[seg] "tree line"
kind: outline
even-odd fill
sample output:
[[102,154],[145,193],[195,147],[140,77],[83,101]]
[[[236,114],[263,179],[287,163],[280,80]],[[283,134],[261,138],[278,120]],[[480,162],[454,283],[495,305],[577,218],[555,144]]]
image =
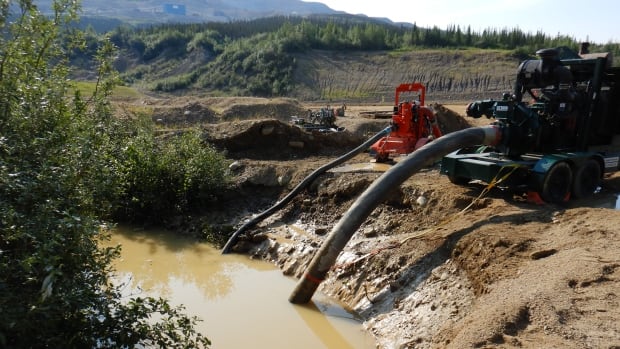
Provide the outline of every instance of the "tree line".
[[[570,36],[560,34],[552,36],[539,31],[533,33],[514,28],[489,29],[478,31],[454,25],[441,29],[436,26],[425,28],[415,25],[397,25],[372,19],[363,20],[354,16],[335,15],[305,17],[281,16],[225,23],[164,24],[145,27],[120,26],[106,34],[125,56],[134,58],[135,66],[122,71],[121,77],[128,83],[142,82],[155,91],[170,92],[194,87],[220,91],[226,94],[265,96],[286,96],[294,87],[294,73],[297,66],[295,55],[313,50],[342,51],[404,51],[431,48],[467,48],[508,50],[518,57],[524,59],[532,56],[535,51],[541,48],[566,46],[577,52],[580,43]],[[607,43],[590,45],[591,52],[613,52],[617,58],[620,53],[620,43]],[[169,66],[188,61],[199,62],[180,72]]]
[[[420,27],[415,24],[401,24],[397,25],[373,19],[362,19],[346,15],[314,16],[305,17],[279,16],[230,22],[220,22],[181,24],[165,24],[139,28],[121,26],[113,30],[112,36],[118,39],[117,43],[133,40],[148,42],[156,32],[165,37],[167,31],[175,31],[185,38],[201,32],[216,31],[223,40],[236,40],[253,36],[260,33],[277,33],[277,38],[286,39],[296,44],[288,48],[292,50],[317,49],[334,50],[399,50],[417,47],[432,48],[469,47],[512,50],[517,49],[565,46],[577,49],[579,43],[571,36],[562,34],[550,35],[540,30],[533,32],[525,32],[517,27],[511,28],[489,28],[479,31],[472,30],[470,26],[449,25],[444,29],[437,27]],[[620,53],[620,43],[609,42],[604,44],[592,44],[593,51]]]

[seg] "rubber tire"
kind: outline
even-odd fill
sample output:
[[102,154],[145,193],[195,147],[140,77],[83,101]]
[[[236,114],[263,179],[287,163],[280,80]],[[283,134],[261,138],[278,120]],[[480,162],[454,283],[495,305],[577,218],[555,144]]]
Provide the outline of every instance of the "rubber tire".
[[594,193],[600,184],[601,178],[601,169],[599,163],[594,159],[589,159],[579,167],[575,172],[572,190],[572,195],[576,198],[586,198]]
[[542,199],[546,202],[556,204],[565,203],[570,196],[573,176],[573,172],[569,164],[565,162],[559,162],[552,166],[545,176],[542,187],[541,194]]

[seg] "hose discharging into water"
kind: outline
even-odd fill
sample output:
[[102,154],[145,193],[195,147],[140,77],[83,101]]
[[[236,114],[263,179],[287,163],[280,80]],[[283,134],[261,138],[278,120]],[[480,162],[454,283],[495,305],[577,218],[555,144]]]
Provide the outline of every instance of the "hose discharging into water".
[[314,181],[317,177],[330,169],[343,163],[369,148],[373,144],[380,139],[391,132],[391,126],[384,129],[360,145],[349,152],[315,170],[301,182],[288,194],[282,199],[268,209],[257,215],[241,226],[238,230],[233,233],[221,251],[223,255],[229,253],[241,234],[248,229],[252,227],[273,214],[282,208],[304,189]]
[[486,126],[466,129],[445,135],[418,149],[387,171],[369,186],[358,198],[338,222],[315,255],[289,298],[290,302],[296,304],[304,304],[309,302],[318,287],[335,263],[338,256],[352,236],[375,208],[386,199],[391,190],[402,183],[411,176],[422,168],[430,165],[443,156],[464,147],[479,145],[496,145],[501,137],[500,129],[495,126]]

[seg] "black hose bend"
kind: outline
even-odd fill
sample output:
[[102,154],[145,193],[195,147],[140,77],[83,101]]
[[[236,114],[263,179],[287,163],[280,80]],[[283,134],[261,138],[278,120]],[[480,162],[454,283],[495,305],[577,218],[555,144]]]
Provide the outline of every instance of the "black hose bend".
[[331,232],[313,258],[289,299],[292,304],[304,304],[309,302],[316,290],[336,261],[339,254],[353,235],[374,209],[378,205],[385,200],[392,189],[400,184],[424,167],[429,166],[444,155],[464,147],[479,145],[496,145],[501,136],[500,128],[492,126],[470,128],[445,135],[420,148],[392,167],[370,185],[358,198],[334,227]]
[[231,236],[225,245],[222,250],[222,254],[227,254],[237,241],[240,234],[252,227],[273,214],[282,208],[287,204],[301,191],[314,181],[317,177],[330,169],[343,163],[352,158],[356,155],[366,150],[373,144],[380,139],[391,132],[391,126],[390,125],[360,145],[349,152],[315,170],[301,182],[288,194],[282,199],[268,209],[259,214],[244,224],[236,231]]

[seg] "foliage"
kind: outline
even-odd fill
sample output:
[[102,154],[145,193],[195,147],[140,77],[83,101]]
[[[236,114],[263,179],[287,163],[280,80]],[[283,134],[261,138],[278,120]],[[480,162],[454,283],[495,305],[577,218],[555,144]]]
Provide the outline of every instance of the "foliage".
[[282,39],[275,38],[271,40],[265,39],[264,34],[254,36],[250,38],[238,40],[225,47],[224,51],[212,62],[206,67],[206,71],[198,78],[197,83],[201,87],[223,90],[229,90],[233,87],[238,88],[250,95],[259,96],[285,95],[292,83],[292,76],[295,65],[295,59],[290,57],[284,49],[286,42]]
[[[572,37],[561,35],[551,36],[539,31],[534,33],[524,32],[518,28],[489,28],[479,32],[453,25],[443,30],[436,26],[424,28],[415,25],[396,25],[376,20],[349,16],[328,16],[294,17],[279,16],[248,21],[238,21],[229,23],[177,24],[167,24],[142,28],[120,27],[111,32],[111,41],[128,57],[135,57],[150,68],[140,65],[124,72],[123,76],[128,82],[147,81],[154,90],[168,92],[197,87],[232,94],[267,96],[283,96],[294,90],[294,76],[297,66],[295,54],[303,54],[309,50],[350,51],[404,51],[422,48],[468,48],[513,50],[516,57],[531,57],[540,48],[565,46],[577,51],[578,43]],[[612,52],[616,57],[620,56],[620,44],[609,43],[604,45],[594,44],[590,46],[592,52]],[[186,70],[168,69],[163,62],[172,58],[179,59],[178,66],[187,65]]]
[[123,219],[139,219],[162,220],[176,214],[186,213],[193,207],[199,207],[213,200],[218,190],[224,188],[227,183],[225,158],[209,145],[202,142],[200,130],[190,130],[169,139],[156,139],[150,131],[142,130],[127,143],[123,161],[125,168],[123,172],[127,174],[124,201],[125,204],[117,214]]
[[68,82],[67,53],[84,46],[70,24],[77,18],[78,5],[72,0],[53,0],[55,15],[48,18],[41,15],[31,1],[0,1],[0,157],[0,347],[31,348],[77,348],[153,346],[172,348],[207,347],[209,340],[193,330],[197,319],[188,317],[162,299],[136,299],[121,302],[120,291],[108,280],[111,262],[119,253],[115,248],[100,249],[98,242],[108,236],[99,218],[114,208],[123,194],[125,175],[122,160],[123,146],[126,136],[121,124],[112,117],[108,98],[118,79],[109,62],[114,51],[107,41],[100,42],[95,59],[99,79],[88,98]]
[[196,74],[192,73],[187,74],[182,74],[161,79],[154,82],[151,88],[154,91],[167,92],[171,92],[182,89],[189,88],[191,85],[197,78]]

